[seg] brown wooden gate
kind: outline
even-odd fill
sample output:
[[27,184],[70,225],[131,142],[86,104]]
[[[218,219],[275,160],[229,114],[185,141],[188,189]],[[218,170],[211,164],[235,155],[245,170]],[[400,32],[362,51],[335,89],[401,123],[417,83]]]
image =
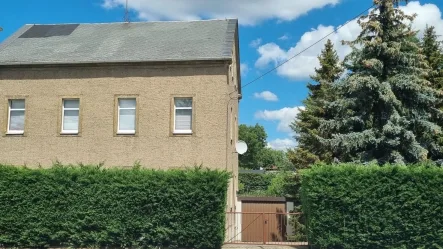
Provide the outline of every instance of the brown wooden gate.
[[284,222],[286,218],[286,202],[275,202],[271,201],[263,202],[243,201],[242,204],[242,242],[278,242],[286,240],[286,222]]

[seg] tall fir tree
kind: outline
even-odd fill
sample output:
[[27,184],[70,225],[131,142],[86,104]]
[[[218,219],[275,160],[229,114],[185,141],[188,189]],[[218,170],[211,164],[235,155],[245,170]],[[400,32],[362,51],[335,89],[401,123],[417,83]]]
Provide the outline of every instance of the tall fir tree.
[[317,138],[320,118],[327,118],[329,113],[325,111],[326,104],[331,101],[335,101],[335,95],[331,88],[332,84],[339,79],[343,72],[343,68],[332,43],[329,39],[318,57],[320,63],[320,67],[315,69],[315,75],[311,75],[311,79],[317,83],[313,84],[308,84],[309,94],[307,98],[304,102],[305,109],[302,110],[291,125],[292,130],[296,133],[295,137],[298,142],[298,147],[294,150],[288,152],[288,156],[293,164],[299,168],[305,168],[318,161],[330,162],[332,159],[332,154],[323,147],[322,147]]
[[435,31],[435,27],[431,26],[427,26],[424,32],[424,36],[423,37],[421,43],[422,52],[430,68],[430,72],[428,74],[426,78],[430,81],[433,87],[439,90],[443,90],[443,51],[442,42],[438,40],[438,37]]
[[[439,91],[443,90],[443,59],[442,42],[438,40],[438,37],[433,26],[427,26],[424,31],[424,35],[420,43],[422,51],[426,61],[429,66],[430,71],[425,77],[431,84],[433,88]],[[441,159],[440,154],[439,147],[435,149],[430,149],[429,153],[431,159]],[[442,117],[434,116],[433,119],[439,126],[443,127],[443,121]],[[443,146],[443,135],[431,135],[437,137],[439,146],[442,146]],[[436,107],[443,111],[443,104],[441,103]]]
[[[421,161],[429,159],[429,150],[435,151],[438,157],[442,157],[442,149],[438,144],[436,137],[441,133],[441,127],[432,121],[432,116],[442,114],[436,107],[441,101],[441,94],[430,86],[430,82],[424,78],[428,72],[427,64],[417,43],[411,38],[416,34],[407,22],[413,21],[414,17],[407,15],[395,6],[402,1],[394,0],[374,0],[375,8],[366,16],[361,17],[358,22],[363,29],[355,41],[346,43],[352,47],[352,52],[345,61],[346,68],[351,71],[348,77],[336,85],[333,89],[340,93],[340,98],[328,104],[327,111],[333,114],[334,118],[327,118],[320,121],[320,134],[319,139],[323,146],[327,147],[340,161],[376,161],[381,164],[389,162],[403,164]],[[322,134],[333,134],[332,138],[322,136]]]

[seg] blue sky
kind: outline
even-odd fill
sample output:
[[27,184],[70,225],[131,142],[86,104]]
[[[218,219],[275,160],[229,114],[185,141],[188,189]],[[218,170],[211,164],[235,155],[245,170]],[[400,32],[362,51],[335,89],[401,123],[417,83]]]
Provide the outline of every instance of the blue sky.
[[[131,21],[160,20],[186,20],[224,18],[240,18],[240,44],[243,84],[250,82],[265,72],[311,45],[338,26],[343,24],[372,5],[372,0],[217,0],[129,0]],[[283,66],[243,89],[243,98],[240,105],[239,123],[251,125],[259,123],[265,126],[270,146],[279,149],[295,146],[288,124],[293,120],[307,95],[306,85],[309,81],[309,76],[318,64],[316,57],[325,43],[321,42]],[[42,1],[22,0],[2,1],[0,17],[0,26],[4,28],[0,35],[1,42],[24,24],[116,22],[123,21],[124,13],[123,7],[125,0],[46,0]],[[443,22],[442,18],[443,0],[421,0],[411,2],[401,8],[408,14],[417,13],[418,15],[412,27],[422,30],[428,23],[436,26],[438,32],[443,36]],[[349,51],[348,47],[340,45],[340,41],[354,39],[360,30],[356,22],[352,21],[329,37],[336,45],[339,55],[342,59]]]

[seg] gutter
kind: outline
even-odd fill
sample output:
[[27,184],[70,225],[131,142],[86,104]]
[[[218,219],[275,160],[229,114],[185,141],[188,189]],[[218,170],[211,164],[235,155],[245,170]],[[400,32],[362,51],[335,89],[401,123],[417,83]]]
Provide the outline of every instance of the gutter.
[[229,63],[232,62],[232,58],[203,58],[205,59],[187,60],[175,60],[149,61],[113,61],[105,62],[93,61],[53,62],[9,62],[11,63],[0,62],[0,68],[16,68],[39,67],[81,67],[114,66],[139,66],[162,65],[194,65],[223,64],[227,62]]

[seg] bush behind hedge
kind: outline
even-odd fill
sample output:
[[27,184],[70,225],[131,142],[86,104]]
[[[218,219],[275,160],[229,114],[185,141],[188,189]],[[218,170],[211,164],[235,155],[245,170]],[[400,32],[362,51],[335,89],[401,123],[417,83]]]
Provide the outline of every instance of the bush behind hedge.
[[315,248],[443,248],[443,169],[431,166],[395,166],[389,165],[381,167],[375,165],[367,166],[345,164],[337,166],[318,166],[302,172],[302,207],[307,217],[308,227],[308,237],[311,245]]
[[239,190],[239,194],[244,194],[258,192],[266,192],[266,191],[271,183],[272,179],[276,176],[273,174],[267,174],[247,173],[239,173],[239,185],[240,183],[241,187]]
[[139,169],[100,169],[96,167],[62,167],[58,166],[48,169],[29,169],[21,167],[0,166],[0,246],[15,247],[36,247],[59,246],[90,247],[114,246],[121,247],[151,247],[155,246],[197,248],[220,248],[224,239],[226,197],[229,173],[199,169],[159,171]]

